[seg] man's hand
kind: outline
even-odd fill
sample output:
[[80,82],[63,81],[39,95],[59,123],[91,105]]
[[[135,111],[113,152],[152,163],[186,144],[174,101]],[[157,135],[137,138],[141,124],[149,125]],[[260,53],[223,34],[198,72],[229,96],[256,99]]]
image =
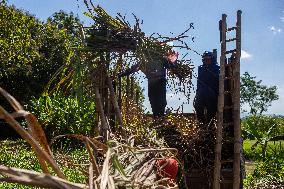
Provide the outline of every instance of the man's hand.
[[178,58],[179,54],[178,52],[172,51],[168,54],[167,58],[171,63],[175,63]]

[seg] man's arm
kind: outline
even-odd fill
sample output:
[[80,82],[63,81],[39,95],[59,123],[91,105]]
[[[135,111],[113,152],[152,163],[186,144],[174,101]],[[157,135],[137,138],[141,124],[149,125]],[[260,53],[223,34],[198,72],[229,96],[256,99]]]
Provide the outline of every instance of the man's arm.
[[118,75],[118,77],[122,77],[127,76],[138,71],[139,71],[140,67],[140,63],[139,63],[137,64],[136,64],[132,66],[124,71],[120,72]]

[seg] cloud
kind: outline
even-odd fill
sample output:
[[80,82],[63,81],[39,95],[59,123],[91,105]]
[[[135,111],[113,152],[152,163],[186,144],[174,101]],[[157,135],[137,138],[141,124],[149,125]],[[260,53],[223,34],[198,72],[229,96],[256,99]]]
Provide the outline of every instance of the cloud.
[[274,35],[275,34],[281,33],[281,29],[279,28],[274,27],[276,26],[273,26],[269,27],[270,31],[272,31]]
[[248,59],[252,58],[252,55],[247,52],[248,51],[242,50],[241,51],[241,59]]
[[284,22],[284,16],[279,18],[282,20],[280,21]]

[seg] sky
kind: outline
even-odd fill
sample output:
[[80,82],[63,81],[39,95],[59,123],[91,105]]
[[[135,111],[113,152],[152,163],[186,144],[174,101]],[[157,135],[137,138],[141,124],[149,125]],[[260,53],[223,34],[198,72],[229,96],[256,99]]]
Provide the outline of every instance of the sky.
[[[166,36],[176,36],[189,28],[190,23],[194,23],[194,29],[190,30],[188,34],[195,38],[193,43],[189,38],[188,44],[199,53],[216,48],[220,57],[219,28],[219,21],[223,14],[227,14],[227,19],[228,27],[235,26],[237,10],[242,10],[242,45],[241,74],[248,72],[258,80],[262,80],[263,84],[270,86],[275,85],[278,87],[279,100],[275,101],[268,110],[267,114],[279,114],[284,115],[284,76],[283,72],[284,62],[284,0],[184,0],[94,0],[93,3],[101,5],[110,15],[115,16],[118,12],[126,16],[127,20],[134,20],[132,14],[134,14],[143,21],[142,29],[146,34],[159,33]],[[8,4],[14,4],[17,8],[21,8],[28,11],[40,19],[44,21],[55,12],[61,10],[68,12],[73,12],[83,20],[85,25],[92,24],[91,20],[82,15],[86,8],[82,0],[8,0]],[[182,94],[178,95],[173,95],[169,90],[167,95],[168,107],[175,109],[187,100]],[[192,60],[195,67],[194,71],[197,72],[197,66],[201,64],[201,58],[190,50],[188,56]],[[193,112],[192,101],[194,97],[194,90],[189,103],[184,105],[184,112]],[[145,89],[145,94],[147,94],[146,82],[141,82]],[[144,104],[150,111],[148,99]],[[196,79],[192,82],[196,85]],[[180,53],[188,53],[183,51]]]

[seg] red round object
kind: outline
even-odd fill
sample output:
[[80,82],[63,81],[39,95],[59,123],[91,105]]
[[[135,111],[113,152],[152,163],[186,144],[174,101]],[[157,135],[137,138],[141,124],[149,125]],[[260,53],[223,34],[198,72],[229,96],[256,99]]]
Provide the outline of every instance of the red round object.
[[175,180],[177,175],[178,169],[178,163],[176,159],[172,158],[165,158],[167,159],[158,160],[157,163],[159,172],[162,177],[170,178],[171,179]]

